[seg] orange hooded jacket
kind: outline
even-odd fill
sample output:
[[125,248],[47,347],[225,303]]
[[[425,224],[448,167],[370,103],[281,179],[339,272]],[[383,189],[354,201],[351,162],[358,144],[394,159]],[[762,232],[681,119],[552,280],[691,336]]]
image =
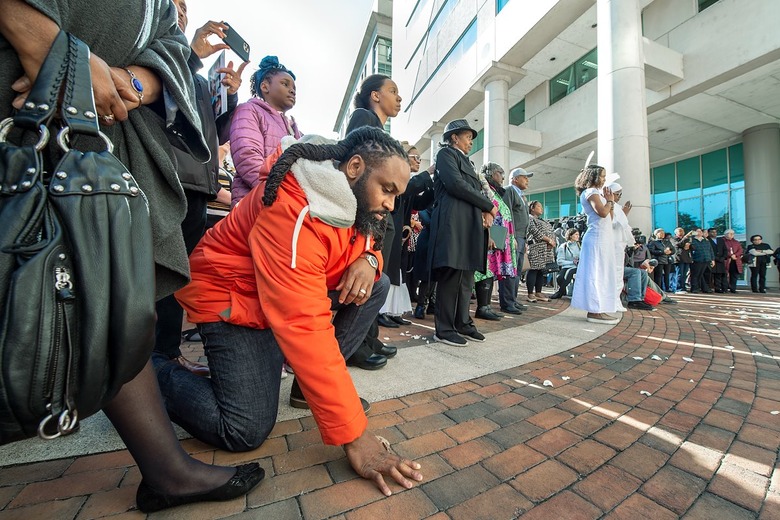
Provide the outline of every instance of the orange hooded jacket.
[[[269,208],[262,205],[265,181],[255,187],[218,225],[208,231],[190,256],[192,282],[175,294],[192,323],[224,321],[236,325],[260,329],[271,328],[284,356],[295,370],[296,377],[310,406],[324,442],[331,445],[342,445],[353,441],[366,430],[367,420],[335,337],[335,330],[331,322],[331,301],[326,293],[335,288],[346,268],[373,247],[373,240],[358,234],[353,225],[357,202],[344,174],[333,167],[330,161],[318,162],[298,160],[281,184],[276,201]],[[375,252],[380,264],[377,277],[381,275],[381,253]]]

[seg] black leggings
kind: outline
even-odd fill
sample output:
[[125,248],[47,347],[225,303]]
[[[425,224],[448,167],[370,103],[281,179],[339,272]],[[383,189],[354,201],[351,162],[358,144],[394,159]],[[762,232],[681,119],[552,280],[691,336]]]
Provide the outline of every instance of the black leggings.
[[546,274],[544,270],[538,269],[531,269],[526,272],[526,281],[528,293],[531,296],[534,292],[541,293],[546,278]]

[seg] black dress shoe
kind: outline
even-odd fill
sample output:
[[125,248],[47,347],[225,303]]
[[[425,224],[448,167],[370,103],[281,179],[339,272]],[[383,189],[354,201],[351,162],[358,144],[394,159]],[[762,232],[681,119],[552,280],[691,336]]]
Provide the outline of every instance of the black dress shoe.
[[418,305],[415,309],[414,314],[414,318],[417,319],[424,319],[425,317],[425,310],[424,306],[420,305]]
[[563,295],[564,294],[559,291],[557,291],[552,295],[549,297],[552,299],[558,299],[562,298]]
[[256,463],[237,466],[235,475],[222,486],[207,492],[184,495],[169,495],[154,489],[142,480],[137,490],[136,501],[138,509],[144,513],[150,513],[173,507],[191,503],[230,500],[245,495],[264,478],[265,470]]
[[[290,393],[290,406],[299,409],[311,409],[306,401],[302,391],[296,380],[293,380]],[[372,405],[366,400],[361,397],[360,400],[364,413],[368,413]]]
[[400,325],[394,321],[390,319],[387,315],[383,314],[379,314],[377,318],[377,323],[381,326],[388,328],[399,328]]
[[412,323],[413,322],[404,319],[400,316],[385,315],[388,318],[394,322],[399,325],[411,325]]
[[387,363],[387,356],[375,353],[364,359],[355,359],[355,356],[348,358],[346,364],[349,366],[354,366],[366,370],[377,370],[383,368]]
[[379,355],[384,356],[388,359],[394,357],[397,353],[397,347],[392,346],[388,345],[384,345],[375,352]]
[[503,312],[509,314],[517,315],[521,315],[522,313],[523,312],[515,307],[507,308],[502,307],[501,310]]
[[760,291],[758,292],[763,293],[767,293],[767,290],[765,289],[760,289]]
[[491,310],[489,306],[484,306],[478,308],[475,313],[475,317],[481,319],[492,321],[498,321],[502,318],[497,315]]

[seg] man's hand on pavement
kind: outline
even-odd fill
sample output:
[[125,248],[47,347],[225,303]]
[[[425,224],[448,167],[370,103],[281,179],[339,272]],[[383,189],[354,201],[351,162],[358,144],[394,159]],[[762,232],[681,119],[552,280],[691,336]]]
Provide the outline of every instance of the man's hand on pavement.
[[414,481],[422,481],[423,475],[419,472],[421,468],[420,464],[400,457],[387,451],[377,438],[368,432],[364,432],[358,439],[343,446],[352,467],[361,477],[373,481],[385,496],[390,496],[392,493],[384,477],[390,477],[403,487],[408,489],[414,486]]

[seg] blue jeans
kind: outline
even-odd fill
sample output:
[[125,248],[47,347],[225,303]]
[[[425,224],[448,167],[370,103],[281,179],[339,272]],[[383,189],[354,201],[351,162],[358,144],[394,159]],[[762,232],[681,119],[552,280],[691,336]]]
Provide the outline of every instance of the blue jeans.
[[644,301],[645,294],[648,283],[649,277],[646,270],[626,266],[624,269],[624,281],[626,292],[627,301],[630,302]]
[[[177,363],[168,362],[167,357],[155,355],[153,360],[164,402],[170,419],[199,440],[228,451],[248,451],[256,448],[263,443],[275,425],[278,410],[281,370],[284,357],[271,329],[260,330],[221,322],[199,324],[211,373],[211,379],[196,376]],[[337,311],[333,323],[340,350],[345,359],[358,348],[386,298],[390,283],[385,274],[374,285],[369,301],[360,306],[338,304],[339,291],[328,291],[333,309]],[[312,344],[313,351],[319,347]]]

